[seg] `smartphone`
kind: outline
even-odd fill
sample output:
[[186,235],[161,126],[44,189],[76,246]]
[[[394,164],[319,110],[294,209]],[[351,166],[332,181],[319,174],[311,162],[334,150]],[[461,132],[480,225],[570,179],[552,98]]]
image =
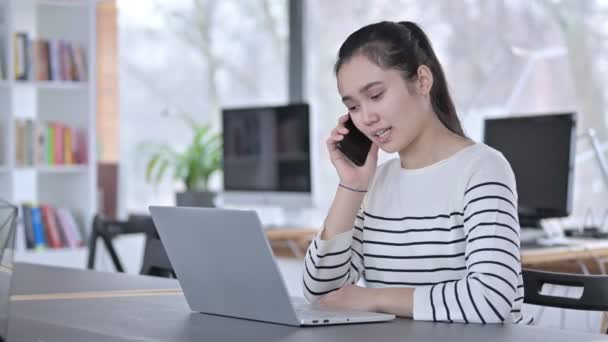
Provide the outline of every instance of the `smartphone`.
[[337,143],[337,148],[357,166],[363,166],[366,160],[372,144],[372,141],[364,135],[361,131],[357,129],[349,115],[348,119],[343,125],[350,131],[345,135],[343,140]]

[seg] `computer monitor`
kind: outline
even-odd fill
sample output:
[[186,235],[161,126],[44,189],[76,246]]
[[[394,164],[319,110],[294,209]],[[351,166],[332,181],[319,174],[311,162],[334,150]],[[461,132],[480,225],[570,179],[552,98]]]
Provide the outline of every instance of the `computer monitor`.
[[222,113],[223,139],[223,180],[224,192],[221,197],[223,202],[232,204],[267,205],[288,208],[312,205],[311,180],[310,130],[309,108],[308,104],[291,104],[282,106],[265,106],[224,109]]
[[575,146],[576,118],[574,113],[551,113],[553,114],[517,116],[485,120],[484,142],[488,145],[503,153],[513,169],[516,178],[518,197],[518,213],[521,227],[532,228],[540,228],[540,219],[563,217],[568,216],[572,209],[573,185],[573,176],[575,156]]

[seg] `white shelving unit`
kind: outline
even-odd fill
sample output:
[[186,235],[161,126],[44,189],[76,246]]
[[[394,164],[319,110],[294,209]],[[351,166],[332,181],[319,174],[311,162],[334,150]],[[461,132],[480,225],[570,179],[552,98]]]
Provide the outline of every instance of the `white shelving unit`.
[[[0,197],[19,205],[25,202],[50,204],[56,207],[65,207],[73,213],[79,225],[88,233],[97,206],[96,173],[96,92],[95,88],[96,0],[0,0],[0,60],[6,78],[0,81]],[[57,121],[76,127],[85,128],[87,140],[87,163],[83,165],[40,165],[27,167],[17,166],[15,151],[15,123],[16,119],[32,119],[40,122]],[[30,39],[60,39],[80,43],[84,47],[88,81],[15,81],[14,58],[14,32],[27,32]],[[16,260],[51,265],[82,268],[86,266],[87,248],[30,250],[26,249],[23,237],[23,226],[20,224],[16,249]]]

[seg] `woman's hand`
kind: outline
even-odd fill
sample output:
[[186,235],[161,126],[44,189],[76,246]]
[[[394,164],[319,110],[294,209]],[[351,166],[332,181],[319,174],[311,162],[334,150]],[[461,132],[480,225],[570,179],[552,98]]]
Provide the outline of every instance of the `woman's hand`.
[[347,285],[320,298],[317,303],[322,306],[345,310],[353,310],[379,312],[387,313],[402,317],[413,318],[413,306],[414,288],[367,288],[354,285]]
[[375,289],[362,287],[354,285],[347,285],[337,290],[327,294],[320,298],[317,303],[322,306],[325,306],[331,308],[346,310],[371,311],[379,311],[379,306],[376,300],[377,298],[374,293]]
[[349,116],[348,113],[339,118],[338,125],[332,131],[330,136],[326,142],[331,161],[338,173],[340,179],[340,183],[351,188],[363,190],[367,190],[376,170],[378,157],[378,146],[373,143],[364,165],[359,167],[352,163],[337,147],[337,143],[344,139],[344,135],[348,134],[348,130],[344,125]]

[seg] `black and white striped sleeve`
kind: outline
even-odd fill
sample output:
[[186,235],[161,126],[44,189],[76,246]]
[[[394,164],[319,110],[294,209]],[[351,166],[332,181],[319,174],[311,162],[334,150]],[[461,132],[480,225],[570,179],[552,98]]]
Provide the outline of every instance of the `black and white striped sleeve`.
[[508,162],[501,156],[496,156],[473,173],[464,193],[464,222],[466,243],[465,254],[466,275],[462,279],[416,288],[414,296],[414,319],[453,322],[480,323],[502,323],[508,318],[517,295],[518,278],[521,271],[520,254],[520,229],[517,217],[517,196],[515,178]]
[[362,249],[364,218],[362,208],[357,215],[352,230],[342,233],[329,240],[321,240],[319,232],[309,247],[306,255],[304,259],[303,284],[303,288],[304,296],[312,303],[322,296],[328,293],[338,289],[347,284],[356,284],[360,278],[363,267],[363,253]]

